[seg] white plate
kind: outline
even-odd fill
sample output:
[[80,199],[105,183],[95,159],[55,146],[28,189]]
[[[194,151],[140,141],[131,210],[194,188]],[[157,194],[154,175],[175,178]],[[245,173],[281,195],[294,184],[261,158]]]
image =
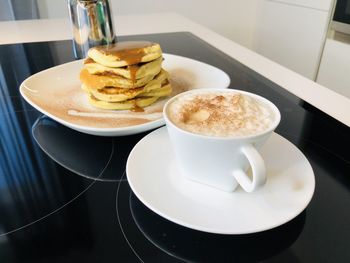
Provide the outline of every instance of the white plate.
[[[135,134],[159,127],[164,124],[162,116],[162,110],[166,99],[163,99],[152,105],[146,108],[144,112],[120,111],[96,109],[89,104],[87,100],[87,95],[80,89],[79,73],[83,65],[83,60],[76,61],[64,64],[42,71],[28,78],[21,84],[20,89],[21,94],[28,103],[41,112],[58,122],[66,126],[78,131],[90,134],[104,136],[117,136]],[[205,88],[227,88],[230,83],[230,78],[226,73],[219,69],[207,64],[191,59],[179,56],[167,54],[163,54],[164,59],[163,66],[170,74],[170,81],[173,87],[174,91],[172,95],[188,89]]]
[[137,197],[149,208],[161,216],[175,223],[194,229],[211,233],[226,234],[244,234],[258,232],[270,229],[286,223],[302,212],[310,201],[314,193],[315,183],[313,171],[307,159],[298,148],[275,132],[260,151],[265,160],[268,174],[267,183],[261,190],[253,193],[246,193],[241,188],[231,193],[224,192],[183,178],[178,170],[166,128],[162,127],[143,138],[130,153],[127,163],[127,177],[131,188]]

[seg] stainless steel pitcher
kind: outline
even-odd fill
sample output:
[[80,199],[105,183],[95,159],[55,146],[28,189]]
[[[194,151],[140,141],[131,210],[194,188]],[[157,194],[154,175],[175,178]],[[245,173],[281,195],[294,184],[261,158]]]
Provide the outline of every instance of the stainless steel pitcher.
[[109,0],[67,0],[73,34],[73,49],[76,58],[85,58],[90,47],[114,43],[116,39],[114,32],[112,20],[112,14],[110,8]]

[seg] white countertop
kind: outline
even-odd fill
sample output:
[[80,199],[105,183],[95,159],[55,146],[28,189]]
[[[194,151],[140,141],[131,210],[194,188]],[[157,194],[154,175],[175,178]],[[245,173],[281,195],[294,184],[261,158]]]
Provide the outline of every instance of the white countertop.
[[[117,35],[130,35],[171,32],[188,31],[255,71],[269,79],[310,104],[330,115],[339,121],[350,127],[350,99],[312,81],[240,45],[184,17],[174,13],[155,13],[157,14],[116,16],[114,22]],[[62,40],[71,39],[71,29],[69,19],[55,19],[45,20],[38,20],[12,21],[0,22],[0,44]]]

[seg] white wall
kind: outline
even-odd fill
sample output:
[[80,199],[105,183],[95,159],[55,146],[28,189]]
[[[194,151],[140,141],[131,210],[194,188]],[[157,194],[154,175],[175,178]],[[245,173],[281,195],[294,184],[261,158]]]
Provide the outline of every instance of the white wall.
[[[113,14],[116,15],[139,14],[163,12],[175,12],[182,15],[219,33],[249,48],[252,48],[253,36],[255,30],[256,16],[258,4],[261,0],[171,0],[128,0],[124,1],[114,0],[109,0],[112,6]],[[68,17],[66,1],[62,0],[38,0],[40,14],[41,18],[55,18]],[[118,25],[116,25],[116,33],[118,33]]]

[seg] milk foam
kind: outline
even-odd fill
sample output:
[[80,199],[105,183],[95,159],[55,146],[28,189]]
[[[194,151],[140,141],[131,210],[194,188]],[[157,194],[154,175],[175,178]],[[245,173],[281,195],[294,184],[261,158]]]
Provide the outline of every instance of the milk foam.
[[232,137],[238,137],[259,134],[269,129],[275,121],[276,115],[270,105],[263,101],[248,95],[242,93],[222,92],[212,93],[211,92],[200,94],[193,93],[186,94],[177,98],[169,105],[167,114],[172,122],[180,128],[195,133],[209,136]]

